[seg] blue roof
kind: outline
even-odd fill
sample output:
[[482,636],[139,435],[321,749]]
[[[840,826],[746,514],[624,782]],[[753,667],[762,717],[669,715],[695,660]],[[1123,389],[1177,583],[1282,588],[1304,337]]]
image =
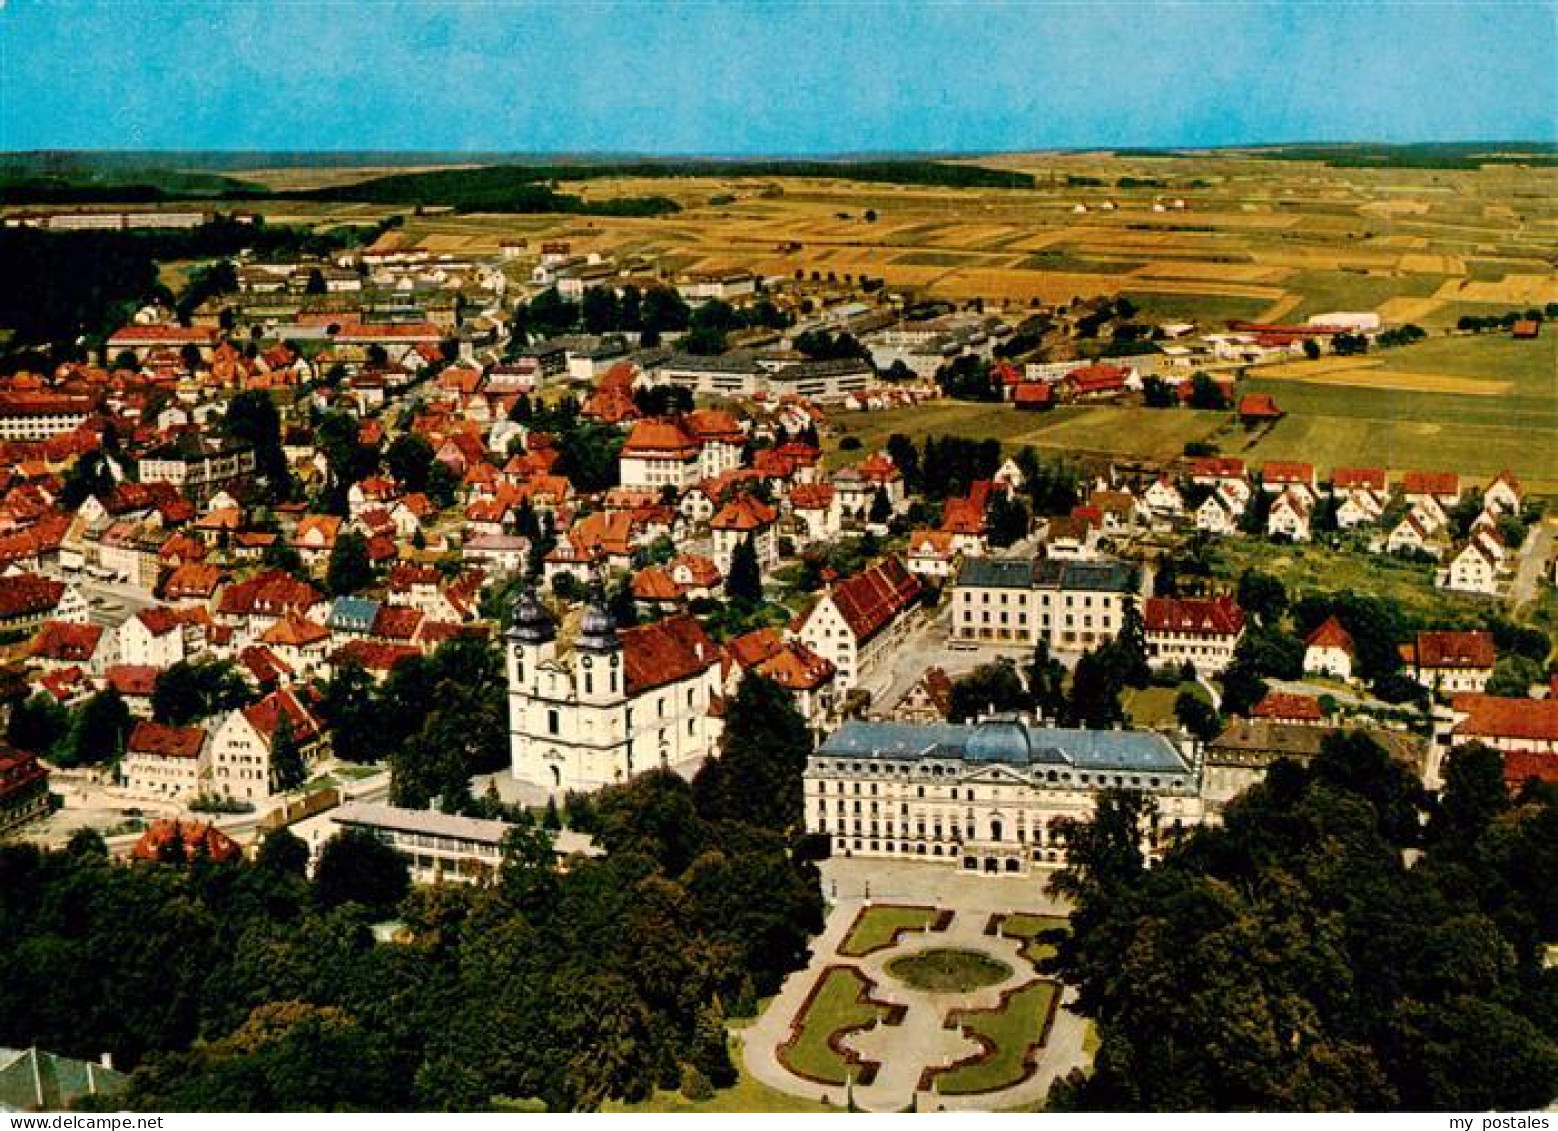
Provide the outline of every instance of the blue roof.
[[1102,731],[1032,725],[1017,719],[994,719],[971,725],[849,721],[832,734],[817,751],[822,756],[901,759],[948,758],[969,762],[1018,764],[1064,764],[1095,771],[1118,770],[1141,772],[1186,773],[1191,769],[1174,745],[1162,733],[1140,730]]
[[350,626],[368,629],[372,627],[380,607],[379,602],[357,597],[344,596],[334,599],[327,617],[327,626]]

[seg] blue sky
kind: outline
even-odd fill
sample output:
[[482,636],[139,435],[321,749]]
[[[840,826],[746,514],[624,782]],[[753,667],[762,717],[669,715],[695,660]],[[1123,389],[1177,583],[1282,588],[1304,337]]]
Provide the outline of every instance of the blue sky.
[[1207,145],[1300,140],[1554,139],[1558,134],[1558,2],[1349,4],[1328,2],[1016,3],[783,2],[776,0],[664,3],[393,2],[386,0],[219,2],[0,0],[0,148],[384,149],[741,154],[810,154],[871,151],[981,151],[1125,145]]

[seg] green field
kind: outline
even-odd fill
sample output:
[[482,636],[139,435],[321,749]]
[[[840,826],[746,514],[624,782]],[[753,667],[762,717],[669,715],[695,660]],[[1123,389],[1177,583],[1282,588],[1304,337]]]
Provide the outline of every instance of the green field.
[[1558,493],[1558,337],[1551,332],[1536,341],[1516,341],[1506,335],[1437,337],[1412,346],[1379,352],[1382,372],[1437,374],[1509,382],[1509,391],[1493,397],[1383,389],[1268,378],[1251,379],[1240,390],[1272,393],[1288,416],[1245,452],[1257,460],[1302,459],[1326,469],[1343,465],[1380,464],[1397,470],[1413,468],[1453,470],[1478,479],[1490,479],[1507,466],[1537,493]]
[[1151,321],[1191,321],[1208,330],[1221,330],[1224,323],[1234,320],[1255,320],[1272,305],[1269,299],[1198,293],[1165,293],[1127,290],[1120,291],[1121,297],[1128,298],[1139,310],[1138,318]]
[[674,1090],[657,1090],[653,1096],[637,1103],[614,1101],[603,1104],[601,1110],[606,1113],[736,1114],[741,1113],[840,1113],[841,1108],[791,1095],[770,1087],[749,1074],[745,1069],[739,1050],[732,1049],[732,1060],[737,1065],[738,1079],[731,1087],[719,1090],[707,1101],[694,1101]]
[[830,1038],[839,1031],[864,1027],[887,1016],[888,1008],[866,1000],[869,985],[861,974],[853,968],[835,967],[826,972],[801,1021],[802,1027],[793,1040],[780,1047],[779,1055],[784,1064],[799,1075],[823,1083],[842,1085],[857,1073],[830,1044]]
[[878,905],[864,909],[838,948],[838,953],[843,956],[858,958],[891,945],[899,931],[919,931],[928,929],[939,915],[936,908],[899,905]]
[[[828,443],[835,463],[853,463],[884,446],[890,434],[901,432],[921,442],[927,436],[953,435],[977,439],[998,439],[1012,451],[1025,446],[1107,456],[1162,460],[1180,456],[1186,443],[1207,439],[1226,422],[1222,414],[1110,405],[1062,406],[1046,413],[1019,412],[1010,405],[943,401],[912,408],[837,416],[839,431]],[[839,453],[837,444],[844,435],[861,439],[860,450]]]
[[1145,728],[1172,727],[1178,724],[1173,707],[1181,691],[1190,691],[1205,698],[1205,689],[1194,683],[1186,683],[1176,687],[1150,687],[1143,689],[1127,688],[1122,697],[1122,703],[1132,725]]
[[1398,601],[1408,613],[1419,617],[1424,623],[1442,627],[1458,626],[1486,604],[1467,595],[1434,588],[1432,566],[1407,562],[1393,557],[1330,548],[1314,544],[1281,546],[1243,538],[1218,539],[1213,548],[1213,568],[1216,576],[1233,583],[1247,568],[1270,574],[1281,579],[1294,599],[1306,592],[1364,592]]
[[1400,273],[1393,271],[1374,270],[1367,272],[1351,270],[1307,270],[1294,272],[1283,283],[1285,288],[1300,293],[1303,297],[1299,305],[1286,316],[1285,320],[1301,320],[1318,313],[1338,311],[1372,311],[1390,298],[1401,296],[1426,296],[1434,294],[1443,276]]
[[1025,1056],[1029,1047],[1038,1040],[1058,1002],[1058,986],[1050,981],[1035,981],[1009,997],[1004,1007],[994,1012],[969,1012],[961,1015],[962,1024],[995,1043],[995,1053],[987,1060],[937,1075],[935,1080],[937,1091],[949,1095],[987,1092],[1011,1086],[1023,1078]]

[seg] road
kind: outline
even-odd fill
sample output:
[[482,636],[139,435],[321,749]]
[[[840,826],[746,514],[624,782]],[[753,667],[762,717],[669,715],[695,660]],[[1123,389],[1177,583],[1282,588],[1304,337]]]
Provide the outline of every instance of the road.
[[1545,573],[1552,556],[1554,524],[1558,520],[1550,517],[1532,527],[1518,555],[1518,563],[1510,585],[1509,598],[1512,609],[1516,609],[1535,598],[1540,581]]

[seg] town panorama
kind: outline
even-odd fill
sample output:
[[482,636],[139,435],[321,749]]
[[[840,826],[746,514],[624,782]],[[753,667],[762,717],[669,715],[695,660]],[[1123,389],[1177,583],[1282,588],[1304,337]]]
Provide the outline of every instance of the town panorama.
[[450,1111],[781,1112],[1542,1111],[1558,1100],[1558,157],[1551,142],[1109,148],[813,159],[15,150],[0,162],[0,1112]]

